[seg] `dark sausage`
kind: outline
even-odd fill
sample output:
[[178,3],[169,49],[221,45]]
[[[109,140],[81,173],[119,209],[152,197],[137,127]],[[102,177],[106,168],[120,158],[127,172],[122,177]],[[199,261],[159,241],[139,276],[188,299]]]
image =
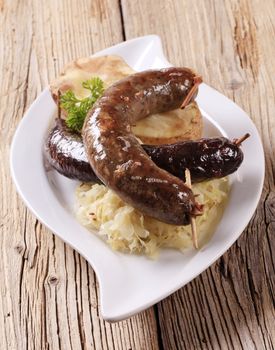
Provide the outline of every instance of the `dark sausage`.
[[196,76],[190,69],[176,67],[159,70],[152,70],[134,74],[119,81],[107,89],[92,109],[88,113],[83,128],[83,140],[88,160],[97,176],[104,184],[114,191],[125,201],[145,214],[167,223],[179,225],[189,224],[191,215],[197,215],[199,207],[191,190],[180,179],[157,167],[143,149],[131,132],[131,124],[151,114],[168,111],[179,107],[194,84]]
[[[194,141],[187,141],[166,145],[142,145],[142,147],[157,166],[180,178],[185,181],[185,169],[189,168],[193,183],[213,178],[220,178],[235,172],[243,161],[243,153],[239,147],[233,142],[223,137],[211,138]],[[57,124],[50,132],[45,145],[47,159],[56,170],[63,175],[70,178],[85,182],[94,182],[101,183],[93,171],[88,161],[81,136],[73,132],[67,128],[63,119],[57,119]]]
[[79,180],[85,182],[94,182],[101,183],[101,181],[97,178],[88,161],[84,147],[83,141],[81,135],[71,131],[66,125],[64,119],[56,118],[56,124],[50,132],[45,143],[45,155],[50,164],[61,174],[69,178]]
[[187,167],[190,170],[192,182],[198,182],[213,178],[220,178],[231,174],[237,170],[243,161],[243,153],[238,145],[224,137],[217,137],[215,138],[205,138],[195,141],[186,141],[168,145],[162,145],[159,147],[148,145],[144,145],[144,149],[151,158],[159,167],[180,178],[185,181],[185,171]]

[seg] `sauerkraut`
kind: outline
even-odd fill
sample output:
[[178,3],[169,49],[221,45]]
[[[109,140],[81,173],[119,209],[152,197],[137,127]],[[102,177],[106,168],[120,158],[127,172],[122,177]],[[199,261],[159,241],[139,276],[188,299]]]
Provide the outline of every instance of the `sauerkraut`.
[[[102,185],[85,183],[77,187],[76,194],[76,215],[78,220],[87,228],[91,230],[97,230],[99,236],[103,237],[112,249],[128,253],[145,254],[151,257],[156,257],[161,248],[173,248],[182,251],[193,246],[192,245],[191,226],[177,226],[164,223],[143,214],[126,203],[122,200],[111,190]],[[229,188],[227,178],[222,179],[216,179],[192,185],[192,189],[194,193],[198,195],[197,200],[204,205],[204,214],[196,219],[199,246],[204,245],[214,231],[215,227],[221,216],[228,193]]]

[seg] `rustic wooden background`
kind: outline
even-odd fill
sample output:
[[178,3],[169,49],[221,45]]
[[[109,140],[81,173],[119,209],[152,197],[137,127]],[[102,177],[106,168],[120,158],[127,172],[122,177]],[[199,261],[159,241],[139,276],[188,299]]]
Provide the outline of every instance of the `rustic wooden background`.
[[[275,0],[194,0],[77,0],[0,0],[0,146],[1,154],[0,173],[1,177],[0,264],[0,349],[235,349],[275,349],[275,278],[274,274],[275,256],[274,228],[275,224],[274,160],[275,156]],[[92,269],[82,257],[43,227],[23,204],[12,183],[9,170],[9,147],[15,129],[27,108],[41,91],[58,73],[64,64],[77,57],[84,56],[127,39],[151,33],[160,34],[169,60],[175,64],[190,66],[203,75],[205,81],[238,103],[251,116],[262,136],[266,157],[266,177],[264,189],[258,209],[244,233],[228,252],[199,277],[171,296],[148,310],[128,320],[114,324],[105,323],[100,316],[96,277]]]

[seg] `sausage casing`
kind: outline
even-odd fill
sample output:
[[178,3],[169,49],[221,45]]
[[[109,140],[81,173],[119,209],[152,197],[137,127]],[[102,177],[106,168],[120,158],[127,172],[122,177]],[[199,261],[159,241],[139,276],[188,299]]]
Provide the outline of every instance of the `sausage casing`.
[[171,224],[182,225],[190,223],[190,216],[197,213],[197,205],[193,193],[181,180],[158,167],[149,157],[131,132],[131,125],[150,114],[162,112],[178,108],[194,84],[196,74],[187,68],[172,68],[146,71],[132,75],[116,83],[107,89],[102,96],[88,113],[83,128],[83,140],[88,160],[97,176],[104,184],[116,192],[122,199],[149,216]]
[[[193,183],[210,179],[223,177],[235,172],[243,161],[243,152],[235,143],[223,137],[217,137],[215,138],[206,138],[194,141],[184,141],[172,144],[156,145],[147,145],[143,144],[142,147],[155,164],[159,167],[180,178],[185,181],[185,171],[187,167],[190,171]],[[61,174],[69,178],[85,182],[93,182],[102,183],[95,174],[88,161],[84,147],[83,141],[80,135],[70,130],[66,125],[64,119],[57,119],[56,124],[50,132],[47,138],[45,145],[46,156],[50,164]]]

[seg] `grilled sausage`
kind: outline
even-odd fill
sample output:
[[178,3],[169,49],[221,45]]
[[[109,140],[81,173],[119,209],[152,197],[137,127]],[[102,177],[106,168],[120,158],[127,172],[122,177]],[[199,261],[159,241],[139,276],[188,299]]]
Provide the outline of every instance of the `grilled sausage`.
[[70,130],[66,125],[64,120],[60,118],[56,119],[56,125],[52,129],[47,137],[45,144],[45,154],[48,161],[59,173],[69,178],[79,180],[85,182],[94,182],[101,183],[99,179],[97,178],[90,165],[87,158],[82,138],[79,134]]
[[[223,137],[211,138],[194,141],[187,141],[166,145],[142,145],[142,147],[155,164],[159,167],[180,178],[185,181],[185,169],[189,168],[193,183],[213,178],[220,178],[235,172],[243,161],[243,153],[239,147],[233,142]],[[45,145],[46,155],[49,162],[58,172],[67,177],[85,182],[94,182],[101,183],[92,169],[88,161],[81,136],[67,128],[65,121],[57,118],[56,125],[50,132]]]
[[214,138],[205,138],[195,141],[186,141],[168,145],[162,145],[158,147],[152,146],[150,145],[144,146],[144,150],[159,167],[180,178],[185,181],[185,171],[187,167],[190,171],[192,182],[198,182],[214,178],[220,178],[231,174],[237,170],[243,161],[243,153],[239,146],[233,141],[233,142],[224,137],[216,137]]
[[161,221],[177,225],[185,225],[190,223],[191,215],[197,215],[200,207],[196,202],[193,193],[180,179],[157,167],[143,149],[131,132],[131,124],[140,119],[150,114],[167,111],[178,108],[194,84],[196,77],[195,73],[186,68],[172,68],[159,70],[152,70],[134,74],[119,81],[107,89],[88,114],[85,120],[82,133],[86,152],[89,162],[98,178],[107,186],[116,192],[123,200],[144,213]]

